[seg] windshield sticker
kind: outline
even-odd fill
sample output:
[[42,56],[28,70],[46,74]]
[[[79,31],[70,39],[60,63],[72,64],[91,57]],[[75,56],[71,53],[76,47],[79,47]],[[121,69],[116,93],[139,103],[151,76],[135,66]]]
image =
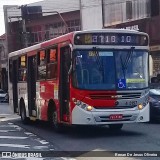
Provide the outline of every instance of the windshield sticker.
[[99,52],[99,56],[113,56],[113,52]]
[[118,79],[118,81],[117,85],[119,89],[125,89],[126,87],[126,79]]
[[98,52],[96,51],[89,51],[89,56],[97,56],[98,54]]
[[126,82],[129,83],[145,83],[145,79],[126,79]]

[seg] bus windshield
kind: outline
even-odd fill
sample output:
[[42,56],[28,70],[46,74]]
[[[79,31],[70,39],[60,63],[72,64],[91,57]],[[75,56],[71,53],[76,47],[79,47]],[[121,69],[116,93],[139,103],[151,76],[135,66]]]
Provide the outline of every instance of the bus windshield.
[[74,51],[73,58],[74,56],[73,71],[73,86],[80,89],[95,90],[117,90],[136,89],[140,89],[148,87],[148,52],[146,51],[132,49],[130,50],[101,50],[103,51],[95,50],[97,51],[89,50],[78,50]]

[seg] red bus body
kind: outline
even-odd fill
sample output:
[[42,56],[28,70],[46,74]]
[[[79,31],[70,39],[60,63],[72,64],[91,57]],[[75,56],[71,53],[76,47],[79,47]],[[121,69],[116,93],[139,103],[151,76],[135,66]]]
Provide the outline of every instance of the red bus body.
[[[13,75],[17,76],[20,80],[14,79],[13,76],[11,81],[11,77],[9,83],[10,103],[13,107],[15,112],[19,113],[21,115],[21,108],[24,104],[25,108],[26,117],[33,119],[37,119],[41,120],[48,121],[53,106],[57,113],[57,120],[59,124],[62,123],[71,125],[72,124],[95,125],[99,124],[101,125],[106,124],[110,124],[140,122],[149,121],[149,115],[148,106],[143,109],[145,113],[142,113],[142,110],[134,109],[136,110],[125,108],[127,109],[118,110],[115,108],[119,105],[115,103],[121,103],[121,106],[125,106],[128,102],[132,103],[135,101],[139,103],[141,100],[141,96],[134,99],[130,96],[130,99],[119,99],[124,95],[130,93],[131,91],[103,90],[93,90],[79,89],[73,86],[72,77],[72,73],[66,77],[66,73],[69,72],[69,67],[64,74],[62,69],[66,67],[62,58],[66,59],[68,55],[72,53],[72,49],[76,46],[74,43],[74,39],[75,33],[70,33],[60,37],[17,51],[13,52],[9,54],[9,59],[10,69],[9,76]],[[40,51],[44,51],[46,57],[51,54],[53,48],[56,50],[56,63],[57,65],[56,78],[46,78],[38,80],[37,78],[39,72],[43,74],[43,70],[41,69],[46,67],[45,74],[46,75],[52,74],[48,66],[52,65],[50,62],[51,57],[48,62],[45,57],[45,61],[47,61],[43,67],[42,66],[39,65],[41,59]],[[84,110],[83,105],[86,106],[86,104],[90,107],[95,106],[96,111]],[[21,66],[22,56],[25,56],[26,70]],[[23,81],[19,75],[19,70],[21,71],[22,75],[27,73],[27,78]],[[148,96],[146,90],[148,89],[140,89],[134,93],[137,94],[141,94],[141,92],[145,90],[146,94],[145,97]],[[128,116],[132,117],[132,119],[124,120]],[[118,30],[115,32],[119,33],[119,32],[123,33],[123,30]],[[106,118],[105,115],[108,116],[108,120],[103,120],[103,118]],[[35,64],[35,70],[33,71],[32,65]],[[108,48],[112,48],[115,46],[111,44]],[[67,56],[66,57],[61,56],[64,52]],[[81,49],[85,48],[82,44]],[[34,75],[31,74],[36,73],[34,80]],[[82,107],[76,107],[81,104]],[[116,30],[110,30],[110,31],[114,32]],[[18,67],[18,71],[14,68]],[[143,116],[143,120],[139,118]],[[40,66],[40,72],[38,68]],[[144,102],[145,98],[142,98]],[[120,44],[118,47],[121,48]],[[100,47],[97,45],[92,45]],[[148,105],[148,102],[145,103]],[[127,48],[129,46],[125,46]],[[70,58],[72,59],[72,55]],[[30,64],[30,68],[28,67]]]

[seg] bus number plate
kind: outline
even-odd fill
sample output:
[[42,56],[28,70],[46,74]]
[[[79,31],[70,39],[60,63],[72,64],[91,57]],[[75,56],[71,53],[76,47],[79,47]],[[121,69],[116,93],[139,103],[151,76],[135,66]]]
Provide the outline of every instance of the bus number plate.
[[117,114],[113,115],[110,115],[109,118],[111,120],[120,120],[124,117],[123,116],[122,114]]

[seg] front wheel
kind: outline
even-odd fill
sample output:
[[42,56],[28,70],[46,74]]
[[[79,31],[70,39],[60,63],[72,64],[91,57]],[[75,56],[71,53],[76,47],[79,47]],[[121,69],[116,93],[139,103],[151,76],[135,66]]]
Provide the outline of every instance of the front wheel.
[[63,128],[62,124],[58,123],[58,115],[56,110],[51,109],[49,115],[49,122],[51,127],[53,127],[56,132],[61,132]]
[[121,130],[123,126],[123,124],[110,124],[109,126],[110,130],[114,131]]

